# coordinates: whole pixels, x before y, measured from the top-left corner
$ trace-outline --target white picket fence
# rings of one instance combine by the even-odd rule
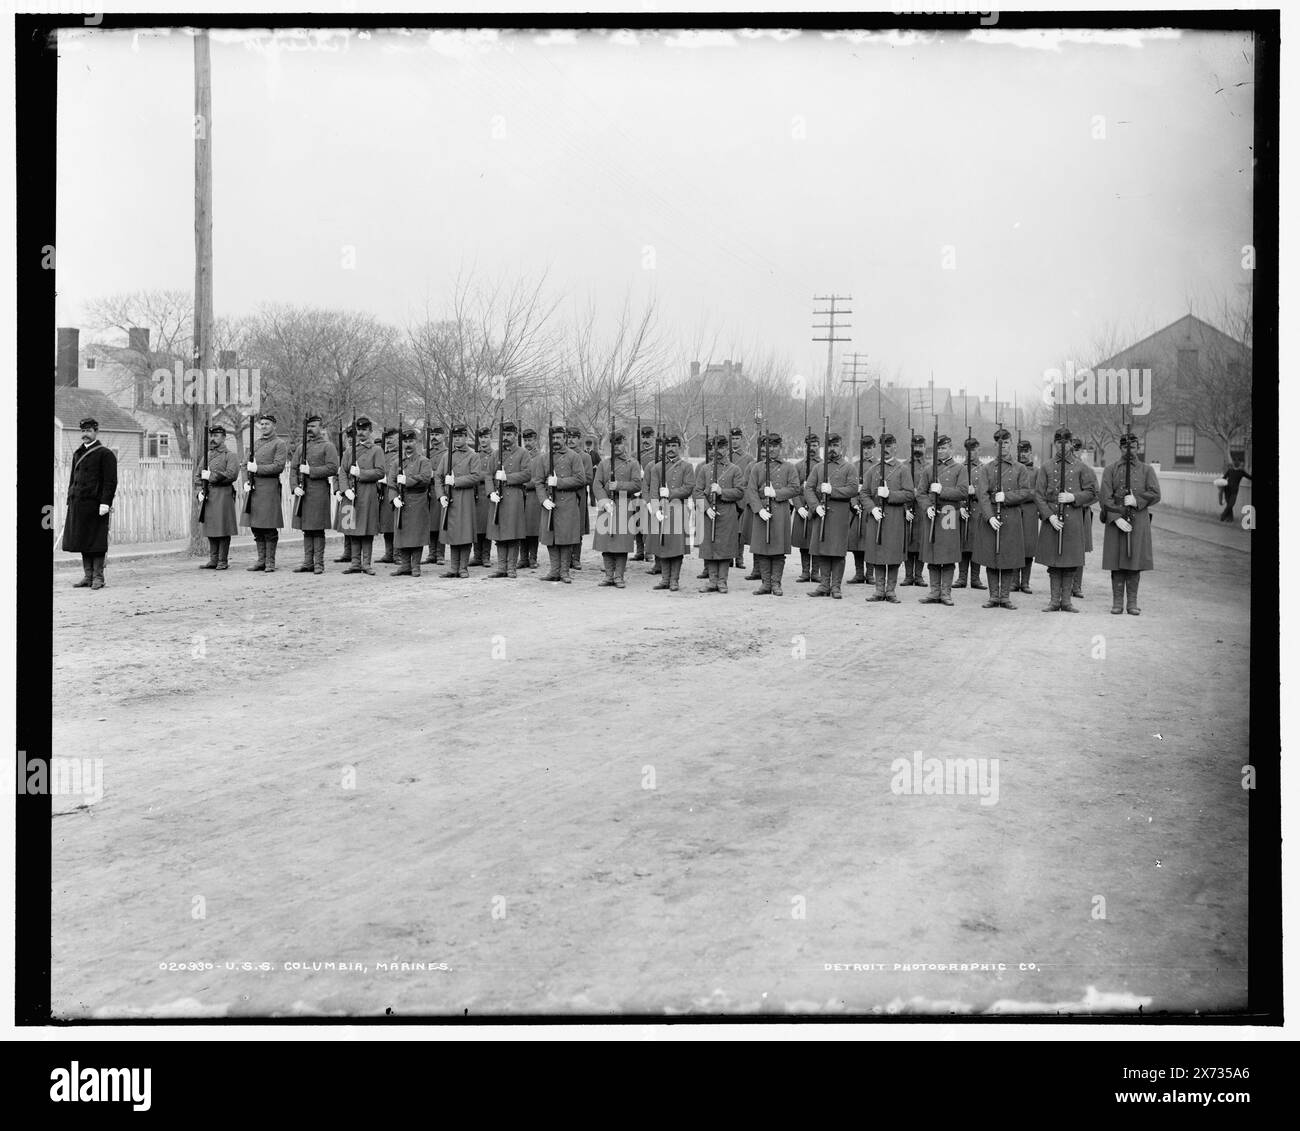
[[[110,542],[120,545],[181,540],[189,536],[191,512],[195,496],[193,463],[187,459],[144,461],[134,465],[119,464],[117,489],[110,524]],[[65,513],[70,461],[55,461],[53,499],[60,527]],[[287,517],[291,512],[287,472],[281,479],[281,512]],[[242,510],[243,494],[241,489],[237,503]]]
[[[1219,490],[1213,482],[1221,476],[1217,473],[1181,472],[1157,468],[1162,494],[1161,505],[1197,513],[1218,515],[1223,509],[1224,504],[1219,498]],[[1237,510],[1252,503],[1251,480],[1242,480],[1237,497]]]

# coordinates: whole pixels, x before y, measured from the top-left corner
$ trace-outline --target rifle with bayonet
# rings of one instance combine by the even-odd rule
[[[396,457],[395,482],[397,489],[397,496],[401,505],[397,506],[397,516],[395,522],[395,529],[401,530],[404,507],[404,485],[397,477],[404,474],[403,435],[403,416],[399,411],[399,421],[396,439]]]
[[[209,484],[207,478],[200,478],[200,504],[198,521],[201,525],[205,520],[206,509],[209,492]],[[203,471],[209,471],[209,417],[205,415],[204,420],[202,446],[203,444]]]
[[[253,493],[255,485],[255,476],[245,468],[246,486],[244,509],[245,514],[252,514]],[[256,462],[255,451],[254,420],[254,414],[250,414],[249,421],[249,437],[246,458],[246,462]]]
[[[1059,444],[1060,448],[1058,469],[1058,520],[1060,524],[1058,531],[1058,543],[1057,547],[1058,561],[1063,552],[1063,540],[1066,511],[1065,504],[1059,501],[1059,495],[1066,490],[1066,450],[1068,443],[1063,434]]]
[[[938,425],[937,410],[934,414],[933,448],[932,453],[932,472],[931,485],[939,483],[938,459],[937,455],[938,443]],[[931,521],[930,535],[929,540],[932,546],[935,542],[941,503],[939,493],[934,491],[932,501],[935,513]],[[933,395],[932,391],[932,409],[934,409]]]

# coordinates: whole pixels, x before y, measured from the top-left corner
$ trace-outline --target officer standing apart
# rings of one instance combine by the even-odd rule
[[[1160,501],[1161,491],[1157,475],[1153,468],[1138,459],[1138,437],[1131,432],[1120,439],[1121,458],[1104,469],[1101,488],[1102,520],[1104,525],[1103,568],[1112,572],[1112,614],[1121,614],[1127,590],[1127,614],[1140,615],[1137,599],[1141,572],[1153,569],[1151,518],[1150,508]]]
[[[93,416],[81,419],[82,444],[73,452],[67,496],[67,509],[62,540],[62,550],[81,554],[84,574],[83,579],[73,583],[73,587],[96,590],[104,588],[104,565],[108,546],[109,518],[117,486],[117,462],[115,454],[98,440],[98,422]]]
[[[209,542],[209,560],[198,567],[207,570],[227,570],[231,537],[238,531],[236,508],[236,483],[239,473],[237,457],[226,448],[226,430],[221,424],[215,424],[208,429],[208,466],[199,470],[194,480],[205,496],[203,531]]]

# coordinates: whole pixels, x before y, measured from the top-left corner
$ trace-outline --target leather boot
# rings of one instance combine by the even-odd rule
[[[1061,612],[1077,613],[1078,611],[1071,602],[1074,573],[1074,569],[1067,568],[1060,570],[1061,580]]]
[[[326,537],[324,533],[320,532],[315,535],[315,545],[313,562],[315,574],[323,574],[325,571],[325,564],[324,559],[326,543]]]
[[[845,559],[843,554],[830,559],[829,579],[830,595],[835,600],[842,599],[841,587],[845,568]]]
[[[1061,599],[1062,586],[1061,581],[1061,572],[1057,567],[1048,566],[1050,596],[1049,604],[1043,607],[1041,611],[1046,612],[1053,612],[1060,611],[1062,606]]]
[[[581,542],[571,545],[568,560],[569,570],[582,571],[581,556],[582,543]]]
[[[724,594],[728,592],[729,571],[732,566],[732,562],[725,559],[715,563],[716,569],[716,580],[718,591]]]
[[[865,599],[869,602],[886,602],[887,571],[885,565],[876,565],[874,572],[874,592]]]
[[[755,554],[754,562],[760,578],[760,587],[753,591],[754,595],[770,595],[772,591],[772,558]]]
[[[314,567],[313,561],[314,555],[314,545],[312,536],[304,531],[302,535],[303,547],[303,560],[301,565],[293,569],[293,573],[314,573]]]
[[[899,575],[900,565],[890,565],[886,567],[886,576],[885,599],[887,602],[896,604],[901,602],[895,591]]]
[[[866,584],[866,578],[864,570],[865,562],[865,551],[853,551],[853,555],[855,566],[855,571],[854,576],[846,581],[846,584]]]
[[[218,561],[216,569],[221,570],[229,570],[229,549],[231,540],[231,536],[223,536],[217,540]]]
[[[772,596],[783,596],[782,583],[786,559],[784,555],[777,555],[769,558],[771,573],[771,586]]]
[[[710,569],[710,564],[708,560],[704,560],[702,563],[702,571],[698,574],[697,579],[702,580],[711,579],[713,575]]]
[[[1076,599],[1084,599],[1084,594],[1082,590],[1082,580],[1084,569],[1084,565],[1075,568],[1071,589],[1071,596]]]
[[[351,554],[348,567],[341,572],[346,575],[362,573],[361,563],[362,547],[361,542],[363,541],[359,538],[349,538]]]
[[[73,583],[71,587],[80,588],[91,588],[93,579],[93,555],[82,554],[83,578],[79,581]]]
[[[810,570],[810,559],[809,550],[800,548],[801,571],[796,580],[797,583],[804,583],[812,581]]]
[[[361,568],[363,573],[374,576],[376,571],[372,568],[373,537],[368,537],[360,539],[361,545]]]
[[[614,587],[621,589],[625,588],[625,572],[628,555],[624,553],[614,555],[615,560],[614,571]]]
[[[105,554],[98,554],[93,556],[91,589],[96,590],[104,588],[105,584],[104,578]],[[1134,596],[1136,592],[1136,588],[1134,588]]]
[[[598,583],[598,587],[613,587],[614,583],[614,554],[607,552],[602,552],[602,563],[603,577]]]
[[[413,572],[410,559],[413,554],[418,554],[418,549],[413,551],[404,548],[395,550],[398,563],[398,568],[391,572],[390,576],[412,576]]]
[[[471,543],[471,552],[466,568],[482,566],[484,563],[481,556],[481,542],[480,538],[476,536]]]
[[[684,558],[679,556],[670,560],[670,591],[677,592],[680,588],[680,576],[682,565]]]
[[[987,570],[988,586],[980,586],[988,589],[989,594],[982,607],[987,609],[1000,607],[1001,601],[998,582],[998,572],[991,567]]]
[[[456,576],[461,579],[467,579],[469,575],[468,571],[470,552],[470,548],[463,546],[458,548],[454,556],[455,563],[457,568]]]
[[[445,551],[444,558],[446,568],[440,576],[447,579],[454,579],[459,577],[459,555],[464,552],[462,547],[448,546]]]
[[[998,581],[1001,607],[1014,611],[1017,607],[1010,599],[1010,589],[1013,577],[1017,574],[1018,570],[998,570]]]
[[[506,575],[508,579],[517,579],[517,573],[520,548],[521,544],[519,540],[512,540],[506,544]]]
[[[1032,594],[1032,589],[1030,583],[1033,564],[1033,560],[1029,558],[1026,562],[1021,574],[1020,585],[1020,591],[1025,594]]]
[[[831,592],[829,560],[821,555],[814,555],[813,559],[811,576],[817,583],[816,588],[808,593],[808,597],[829,597]]]
[[[395,560],[394,555],[394,536],[391,532],[383,534],[385,549],[384,555],[379,560],[379,564],[394,564]]]
[[[1111,572],[1112,596],[1112,606],[1111,611],[1112,615],[1122,615],[1124,611],[1124,600],[1125,590],[1124,575],[1125,571],[1116,570]]]
[[[720,562],[718,560],[706,559],[704,563],[705,570],[701,576],[706,580],[706,584],[698,588],[701,593],[719,592],[718,579]]]
[[[276,554],[278,543],[278,538],[272,538],[268,537],[265,541],[266,551],[266,560],[265,573],[275,572],[276,568]]]
[[[549,571],[538,580],[545,582],[558,582],[560,579],[560,548],[553,544],[546,547],[548,552],[550,566]]]
[[[566,584],[572,584],[571,571],[573,567],[572,556],[573,551],[571,545],[560,546],[560,582]]]
[[[927,595],[919,599],[919,603],[926,604],[933,604],[940,603],[940,566],[929,564],[928,569],[930,589]]]
[[[436,536],[430,538],[427,557],[424,560],[424,564],[438,564],[437,543]]]
[[[351,563],[353,559],[352,545],[353,539],[350,535],[344,534],[343,547],[339,557],[333,559],[334,564]]]
[[[262,537],[255,540],[256,559],[255,563],[246,568],[246,571],[251,572],[265,571],[266,565],[266,541]]]
[[[758,554],[753,556],[749,573],[745,574],[743,579],[749,581],[762,579],[762,574],[759,567]],[[737,558],[737,569],[744,568],[743,561],[743,551]]]
[[[974,561],[972,556],[970,564],[970,588],[977,590],[984,590],[988,588],[980,579],[980,565]]]
[[[969,554],[962,553],[959,560],[957,578],[953,584],[953,588],[962,589],[966,588],[968,583],[967,580],[969,565],[971,560]]]
[[[408,560],[412,577],[420,577],[422,572],[421,548],[417,546],[408,551],[409,555]]]
[[[488,579],[507,578],[509,574],[507,563],[508,551],[507,544],[500,541],[496,543],[497,557],[497,562],[496,567],[492,573],[488,575]]]
[[[209,546],[209,560],[198,567],[201,570],[216,570],[218,562],[218,547],[217,549],[218,538],[208,538]]]
[[[953,606],[951,594],[955,564],[946,564],[941,567],[940,600],[944,606]]]
[[[1127,599],[1126,612],[1131,615],[1140,615],[1141,611],[1137,604],[1137,599],[1141,573],[1137,570],[1125,570],[1125,583],[1127,590]],[[104,560],[101,555],[100,561]]]

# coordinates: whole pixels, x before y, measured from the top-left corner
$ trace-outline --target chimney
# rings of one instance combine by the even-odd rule
[[[150,329],[141,327],[128,327],[128,348],[143,355],[148,355],[149,349]]]
[[[60,327],[57,331],[56,364],[56,385],[74,387],[79,386],[79,328]]]
[[[966,395],[966,388],[962,387],[959,391],[959,394],[963,399]]]

